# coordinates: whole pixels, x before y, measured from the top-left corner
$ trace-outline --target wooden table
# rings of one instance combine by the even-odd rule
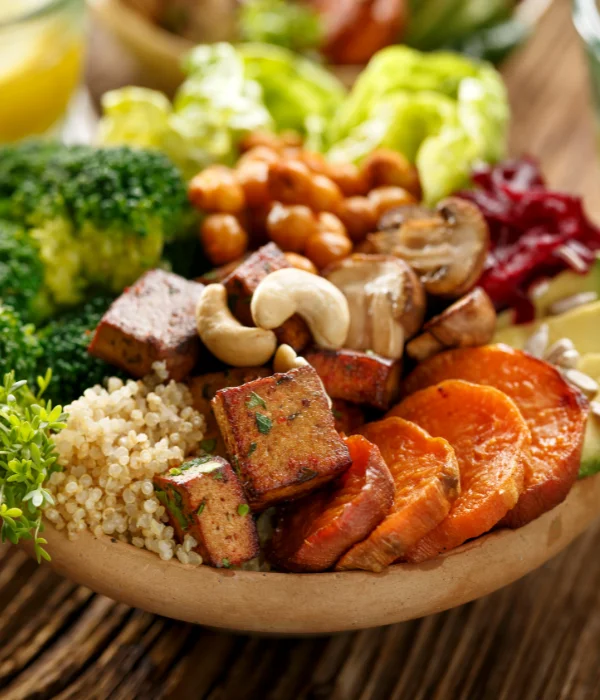
[[[220,633],[167,620],[113,602],[55,576],[46,566],[38,567],[21,552],[0,546],[0,697],[4,700],[28,698],[152,699],[161,698],[227,700],[320,700],[421,700],[438,699],[577,700],[600,698],[600,544],[600,523],[556,559],[519,582],[488,597],[442,614],[390,627],[315,639],[264,639]],[[540,157],[552,184],[585,195],[589,209],[599,218],[600,204],[593,196],[599,185],[594,138],[582,52],[570,23],[569,0],[555,0],[536,37],[504,67],[513,106],[512,148],[515,153],[526,151]]]

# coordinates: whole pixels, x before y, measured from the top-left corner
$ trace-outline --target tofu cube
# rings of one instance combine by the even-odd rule
[[[348,449],[335,429],[333,416],[320,380],[313,368],[305,366],[283,374],[277,374],[247,383],[240,387],[219,390],[213,400],[213,410],[231,462],[238,473],[252,509],[260,510],[280,501],[296,498],[319,487],[342,473],[351,463]]]
[[[208,453],[226,457],[225,445],[212,410],[211,402],[219,389],[238,386],[261,377],[269,376],[272,372],[263,366],[255,368],[234,368],[220,372],[215,372],[190,378],[187,382],[193,397],[193,407],[205,416],[206,426],[204,433],[204,438],[201,444],[202,449]]]
[[[142,377],[150,373],[154,362],[164,360],[169,377],[178,381],[187,376],[194,366],[199,356],[201,346],[196,327],[195,310],[203,285],[162,270],[153,270],[146,273],[132,286],[116,299],[101,319],[88,350],[93,355],[121,368],[135,377]]]
[[[335,350],[310,349],[303,355],[308,363],[314,367],[323,382],[326,391],[332,399],[341,399],[354,403],[367,405],[382,410],[388,410],[396,401],[400,391],[401,362],[382,357],[374,354],[345,349]]]
[[[232,312],[241,323],[251,326],[253,325],[250,309],[252,295],[262,280],[270,273],[277,270],[290,267],[284,254],[275,243],[269,243],[252,254],[229,275],[223,282],[228,291],[229,303]],[[298,352],[304,349],[311,342],[311,334],[306,324],[302,318],[295,315],[274,331],[280,344],[288,344]]]
[[[176,468],[154,478],[155,493],[168,512],[170,522],[175,531],[178,541],[182,542],[186,534],[191,535],[198,543],[194,550],[201,555],[205,563],[218,567],[238,566],[258,555],[259,549],[257,530],[239,480],[228,461],[218,457],[208,455],[187,462]]]

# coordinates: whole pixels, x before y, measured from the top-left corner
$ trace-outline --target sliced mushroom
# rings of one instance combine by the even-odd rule
[[[459,298],[475,284],[482,273],[489,244],[489,230],[481,212],[474,204],[451,196],[439,203],[436,214],[428,218],[417,217],[405,220],[397,230],[369,234],[362,250],[396,256],[408,262],[420,277],[428,294],[448,298]]]
[[[423,326],[422,333],[408,343],[406,349],[407,354],[414,359],[421,362],[442,351],[451,348],[472,347],[488,344],[492,339],[495,331],[496,321],[496,314],[494,306],[487,294],[480,288],[476,288],[447,308],[443,313],[434,317]]]
[[[385,357],[395,359],[402,357],[405,340],[413,336],[421,326],[424,316],[426,304],[424,290],[418,277],[405,262],[392,256],[355,254],[324,270],[324,276],[343,292],[348,302],[350,313],[350,329],[344,347],[355,350],[371,350]]]
[[[377,231],[395,231],[405,222],[412,219],[430,219],[435,216],[430,209],[417,205],[406,205],[392,208],[384,213],[380,218],[377,224]]]

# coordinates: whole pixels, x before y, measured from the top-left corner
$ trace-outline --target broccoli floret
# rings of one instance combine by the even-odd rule
[[[97,325],[112,301],[110,297],[96,297],[83,305],[64,314],[49,323],[39,331],[42,353],[39,363],[40,370],[44,370],[49,366],[52,370],[52,380],[45,395],[55,403],[67,404],[81,396],[85,389],[101,383],[108,376],[124,376],[107,363],[88,354],[87,349]]]
[[[191,208],[188,203],[185,183],[178,169],[162,154],[152,151],[135,150],[127,147],[98,149],[86,146],[52,146],[29,143],[22,146],[0,148],[0,163],[8,156],[8,164],[0,168],[0,195],[10,199],[10,206],[0,205],[6,216],[26,226],[37,245],[44,270],[44,288],[55,307],[75,306],[88,298],[93,289],[116,295],[147,270],[158,264],[165,243],[190,230]]]
[[[0,303],[13,307],[26,322],[33,322],[47,314],[47,302],[43,291],[44,279],[44,271],[40,256],[38,245],[22,226],[5,220],[0,220]]]
[[[41,347],[33,325],[24,323],[16,311],[8,306],[0,306],[0,378],[13,370],[16,380],[27,380],[31,386],[35,386],[36,368],[38,360],[41,354]]]

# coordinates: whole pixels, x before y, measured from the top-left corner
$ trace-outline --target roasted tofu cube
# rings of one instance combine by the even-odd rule
[[[238,320],[246,325],[253,326],[250,306],[252,295],[260,283],[268,274],[277,270],[291,267],[282,251],[272,242],[258,249],[251,255],[228,276],[223,282],[227,288],[230,308]],[[311,340],[311,334],[306,324],[302,318],[296,315],[283,324],[276,332],[280,344],[287,344],[291,346],[298,352],[304,349]]]
[[[179,381],[189,374],[198,359],[201,345],[196,329],[195,310],[203,285],[162,270],[153,270],[146,273],[132,286],[116,299],[100,321],[88,350],[93,355],[121,368],[135,377],[143,377],[151,372],[152,364],[157,361],[164,361],[170,378]]]
[[[335,429],[333,415],[319,378],[313,368],[305,366],[283,374],[277,374],[250,382],[240,387],[219,390],[213,400],[213,410],[225,443],[227,454],[239,475],[251,506],[255,510],[263,509],[279,501],[297,498],[331,480],[344,471],[350,464],[350,455],[347,447]]]
[[[339,399],[332,399],[332,412],[334,417],[336,430],[340,433],[349,436],[356,434],[365,422],[365,416],[361,407],[355,404]]]
[[[204,432],[204,438],[201,444],[202,449],[208,453],[226,457],[225,445],[212,410],[211,401],[218,390],[237,386],[271,374],[270,370],[264,367],[255,368],[234,368],[220,372],[216,372],[195,377],[191,377],[187,382],[192,394],[194,408],[204,415],[206,420],[206,428]]]
[[[388,410],[398,399],[402,363],[373,354],[344,349],[331,351],[319,349],[310,349],[303,355],[308,363],[314,367],[323,382],[326,391],[332,399],[341,399],[354,403],[367,405],[382,410]]]
[[[259,549],[256,527],[240,482],[231,466],[225,459],[215,456],[204,456],[187,462],[165,474],[154,476],[155,493],[168,512],[170,522],[176,533],[178,541],[182,542],[186,534],[191,535],[198,543],[194,549],[201,555],[205,563],[218,567],[237,566],[257,556]]]

